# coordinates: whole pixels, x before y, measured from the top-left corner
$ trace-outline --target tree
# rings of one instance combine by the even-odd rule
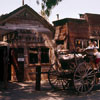
[[[59,2],[63,1],[61,0],[41,0],[41,11],[42,13],[40,14],[45,14],[46,16],[50,16],[51,11],[55,6],[59,4]],[[40,0],[36,0],[37,4],[40,4]]]

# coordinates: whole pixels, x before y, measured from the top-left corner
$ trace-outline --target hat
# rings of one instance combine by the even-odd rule
[[[96,40],[95,42],[94,40],[93,43],[97,44]]]

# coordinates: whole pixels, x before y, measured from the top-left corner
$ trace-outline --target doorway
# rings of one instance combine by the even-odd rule
[[[12,81],[17,81],[15,80],[20,81],[24,81],[24,48],[12,48],[11,51],[11,60],[12,70],[13,76],[12,76],[14,80]],[[14,78],[15,77],[17,78]]]
[[[10,80],[11,80],[11,67],[9,62],[8,61],[9,57],[8,59],[8,53],[7,49],[8,51],[7,46],[1,46],[0,49],[0,82],[2,82],[6,80],[5,78],[7,77],[7,81]]]

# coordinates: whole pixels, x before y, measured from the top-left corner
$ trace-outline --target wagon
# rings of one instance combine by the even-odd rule
[[[54,63],[52,64],[48,73],[48,79],[50,84],[53,89],[68,89],[73,88],[79,93],[86,93],[90,92],[93,88],[95,84],[97,84],[98,81],[97,81],[100,76],[99,69],[94,69],[96,68],[92,66],[96,66],[94,61],[95,59],[93,55],[90,55],[85,52],[78,53],[76,52],[69,53],[65,51],[64,51],[57,53],[57,52],[55,53],[56,57],[56,59]]]

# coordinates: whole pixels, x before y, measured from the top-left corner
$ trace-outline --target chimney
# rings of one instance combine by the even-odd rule
[[[55,14],[57,15],[57,20],[59,20],[59,14]]]
[[[24,0],[22,0],[22,6],[24,6]]]
[[[79,14],[81,19],[85,19],[85,14]]]

